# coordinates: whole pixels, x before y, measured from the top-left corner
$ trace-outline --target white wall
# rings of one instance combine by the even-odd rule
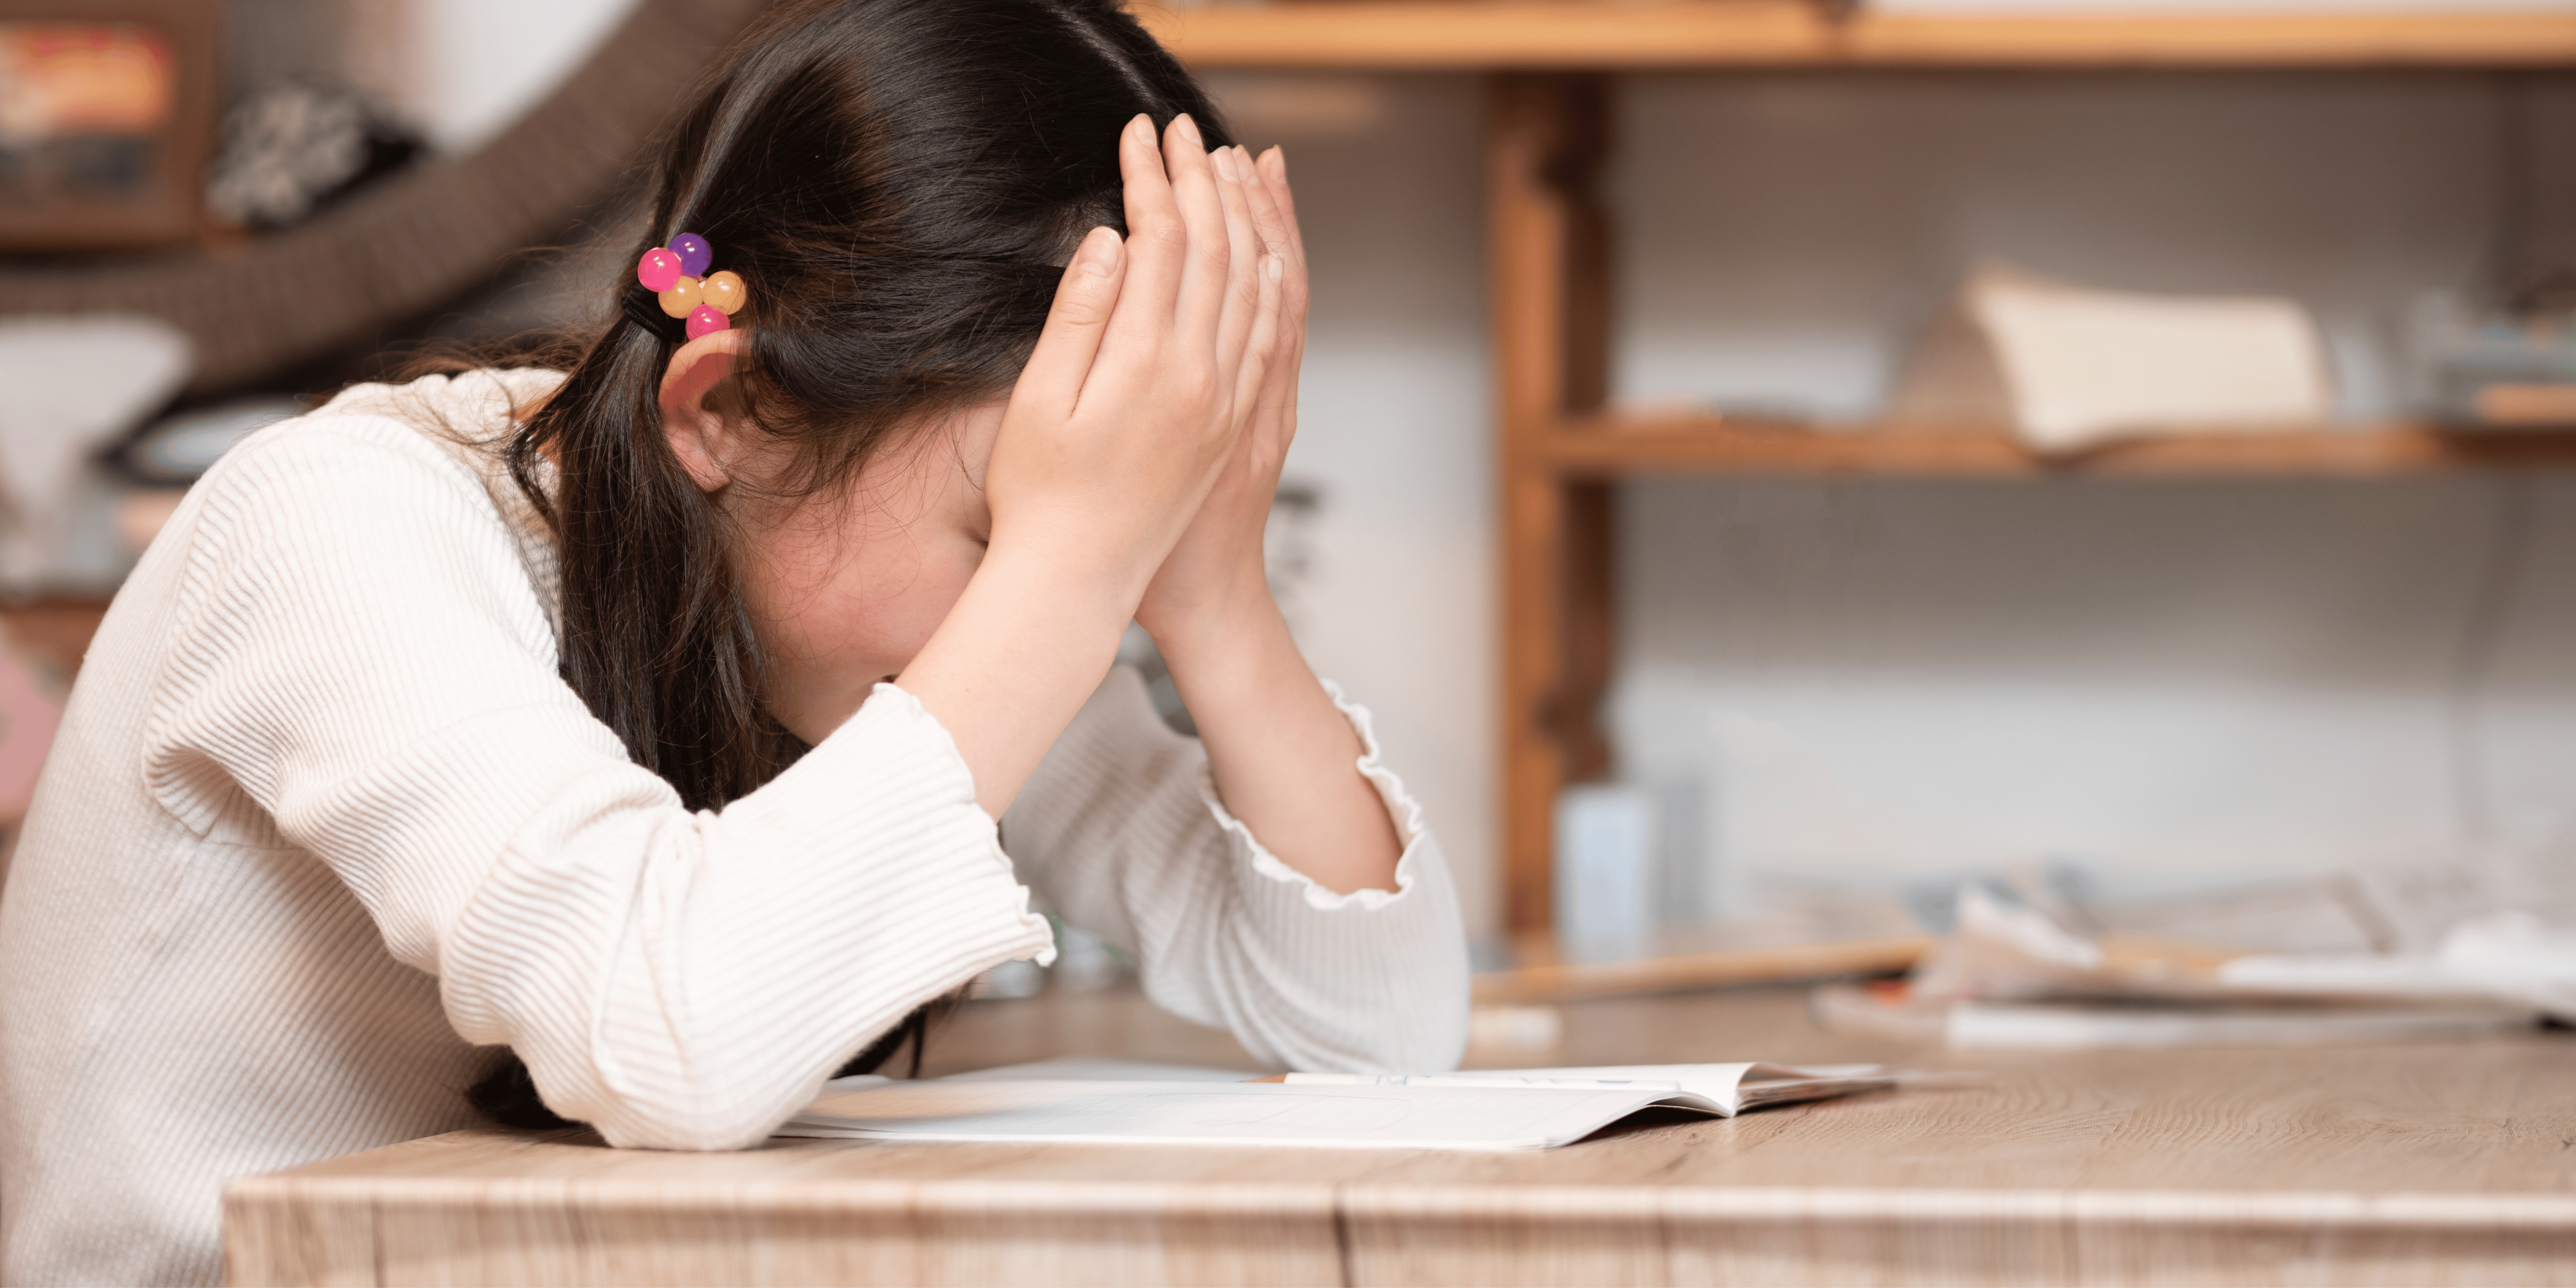
[[[2482,819],[2525,847],[2576,848],[2568,810],[2576,795],[2576,596],[2576,485],[2441,478],[2384,483],[1649,483],[1630,488],[1623,678],[1612,710],[1630,776],[1693,798],[1709,907],[1743,909],[1782,875],[1875,879],[2057,857],[2139,884],[2450,857]],[[2487,653],[2469,624],[2487,575],[2513,572],[2503,652]],[[2537,519],[2515,568],[2498,564],[2499,504],[2523,488]],[[2488,784],[2478,799],[2458,794],[2469,776]]]
[[[581,66],[636,5],[634,0],[356,0],[353,37],[365,45],[354,58],[384,95],[443,152],[468,153],[500,133],[549,94],[571,70]]]

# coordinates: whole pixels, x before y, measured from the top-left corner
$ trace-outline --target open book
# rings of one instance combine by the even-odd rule
[[[1723,1116],[1762,1106],[1887,1088],[1897,1077],[1871,1065],[1805,1069],[1759,1063],[1571,1068],[1422,1075],[1288,1075],[1277,1081],[1243,1081],[1240,1072],[1061,1060],[928,1081],[899,1082],[868,1075],[827,1082],[819,1099],[777,1132],[780,1136],[937,1141],[1266,1145],[1344,1148],[1425,1148],[1494,1151],[1540,1149],[1571,1143],[1644,1109],[1665,1107]]]

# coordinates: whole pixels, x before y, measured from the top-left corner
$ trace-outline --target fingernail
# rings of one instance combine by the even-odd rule
[[[1073,263],[1090,272],[1106,275],[1117,257],[1122,243],[1115,229],[1102,224],[1088,233],[1077,248]]]
[[[1231,182],[1239,182],[1240,178],[1234,167],[1234,160],[1227,149],[1219,149],[1209,154],[1212,169],[1219,178]]]
[[[1175,129],[1190,143],[1204,150],[1204,141],[1196,124],[1188,114],[1184,113],[1175,118]]]
[[[1140,112],[1136,117],[1132,118],[1126,128],[1126,133],[1131,136],[1137,135],[1141,130],[1143,137],[1150,139],[1155,132],[1150,116]]]
[[[1275,145],[1268,151],[1267,156],[1272,159],[1275,165],[1278,178],[1284,181],[1287,173],[1287,166],[1283,146]]]

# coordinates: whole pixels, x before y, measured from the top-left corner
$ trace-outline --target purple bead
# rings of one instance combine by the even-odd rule
[[[682,233],[671,240],[666,248],[679,258],[682,274],[691,277],[703,277],[712,262],[712,248],[704,238],[694,233]]]
[[[658,294],[671,289],[683,274],[681,259],[668,250],[658,248],[644,253],[637,266],[637,278],[645,288]]]
[[[686,333],[688,338],[693,340],[714,332],[729,330],[732,326],[727,315],[710,306],[702,306],[690,313],[686,321]]]

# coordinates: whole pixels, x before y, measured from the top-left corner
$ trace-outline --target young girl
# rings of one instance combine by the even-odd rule
[[[1466,970],[1460,920],[1438,848],[1353,707],[1307,670],[1266,591],[1260,533],[1294,421],[1305,277],[1281,158],[1231,147],[1195,86],[1111,0],[839,0],[773,15],[674,129],[638,277],[568,370],[502,369],[356,389],[235,449],[192,495],[120,594],[91,650],[0,906],[0,1202],[8,1283],[213,1283],[223,1180],[475,1124],[465,1090],[518,1060],[546,1108],[631,1148],[749,1147],[921,1008],[998,963],[1052,953],[1035,901],[1131,951],[1156,1002],[1232,1032],[1265,1061],[1316,1069],[1442,1069],[1463,1046]],[[1113,655],[1131,619],[1159,644],[1204,741],[1169,734]]]

